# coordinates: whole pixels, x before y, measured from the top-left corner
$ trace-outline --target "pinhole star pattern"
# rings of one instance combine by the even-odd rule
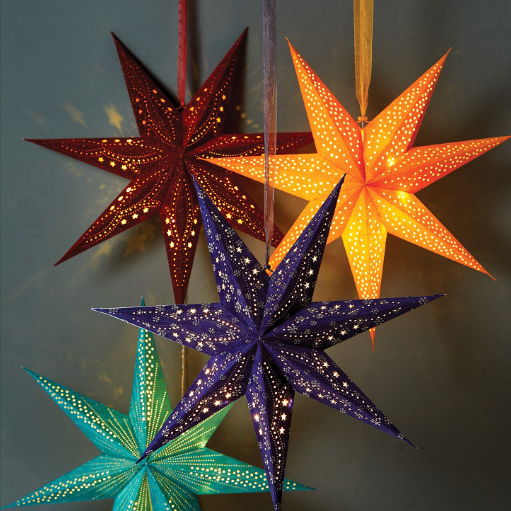
[[[212,356],[206,364],[146,451],[146,456],[242,396],[246,396],[272,496],[275,511],[280,509],[295,390],[403,440],[403,436],[323,350],[433,300],[435,296],[311,303],[323,253],[341,184],[339,183],[270,277],[201,189],[198,195],[219,295],[220,303],[103,309],[97,310],[154,332],[166,338]]]
[[[226,415],[229,407],[224,408],[154,452],[142,462],[136,463],[172,411],[155,343],[151,333],[140,329],[130,410],[127,416],[37,374],[27,370],[59,406],[99,449],[101,455],[6,507],[115,498],[113,511],[200,511],[197,495],[260,492],[268,491],[269,487],[263,470],[206,448],[206,444]],[[284,484],[284,490],[311,490],[287,479]]]
[[[261,240],[265,239],[263,214],[261,209],[236,181],[235,174],[201,158],[228,156],[252,156],[264,153],[264,139],[262,134],[226,134],[229,125],[238,114],[234,100],[245,31],[199,90],[183,109],[175,107],[174,102],[150,76],[114,35],[115,42],[140,136],[127,138],[65,139],[28,140],[35,143],[128,179],[129,183],[72,247],[57,263],[58,264],[156,215],[160,218],[176,303],[184,302],[201,226],[201,219],[196,195],[192,182],[192,176],[201,184],[232,226]],[[313,141],[310,133],[278,133],[278,152],[287,152]],[[272,242],[275,246],[283,239],[282,231],[275,229]]]
[[[364,128],[360,127],[338,101],[297,51],[290,45],[291,53],[310,125],[318,153],[277,156],[274,187],[309,201],[307,205],[272,255],[270,265],[277,266],[344,173],[346,178],[332,223],[328,243],[342,237],[358,292],[359,298],[379,298],[387,234],[391,234],[484,273],[488,273],[416,197],[415,193],[505,141],[510,137],[500,137],[412,148],[447,55],[443,57]],[[231,157],[212,159],[215,163],[239,174],[264,182],[264,158],[255,157]]]

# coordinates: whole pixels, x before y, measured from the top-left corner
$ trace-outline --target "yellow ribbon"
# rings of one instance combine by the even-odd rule
[[[358,121],[366,121],[366,112],[368,101],[368,91],[371,78],[372,62],[373,15],[374,4],[374,0],[354,0],[354,36],[355,58],[356,96],[360,104],[361,116]]]

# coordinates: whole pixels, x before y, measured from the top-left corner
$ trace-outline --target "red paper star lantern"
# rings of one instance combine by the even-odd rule
[[[233,173],[200,158],[261,155],[264,151],[264,143],[262,134],[223,134],[235,107],[231,102],[245,31],[199,90],[185,107],[176,107],[173,101],[155,82],[115,36],[114,37],[140,136],[128,138],[34,140],[30,141],[128,179],[129,183],[108,207],[60,260],[58,264],[156,215],[160,216],[176,303],[184,303],[201,225],[200,211],[192,181],[192,175],[213,200],[233,227],[264,241],[264,224],[262,211],[252,198],[237,184]],[[310,133],[288,133],[278,135],[278,152],[287,152],[313,141]],[[282,239],[282,233],[277,228],[272,241],[276,246]]]
[[[346,178],[340,194],[328,241],[329,243],[342,236],[360,299],[379,298],[387,232],[482,272],[488,273],[416,197],[415,193],[508,139],[503,137],[412,148],[416,136],[439,76],[446,56],[441,59],[364,128],[360,127],[342,106],[305,61],[291,45],[292,56],[318,154],[299,154],[276,157],[275,187],[307,200],[308,204],[271,257],[270,264],[275,268],[302,232],[341,177],[346,173]],[[235,172],[264,182],[264,157],[241,158],[215,158],[213,162]]]

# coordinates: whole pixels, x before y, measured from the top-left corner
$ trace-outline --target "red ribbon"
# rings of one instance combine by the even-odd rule
[[[178,21],[179,25],[178,44],[178,99],[182,107],[184,107],[185,103],[186,80],[187,58],[187,0],[179,0]]]

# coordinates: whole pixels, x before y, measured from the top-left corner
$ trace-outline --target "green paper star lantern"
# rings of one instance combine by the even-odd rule
[[[226,415],[230,407],[225,408],[167,444],[139,463],[137,462],[172,411],[153,335],[144,329],[140,329],[130,409],[128,416],[65,387],[31,371],[26,370],[43,388],[101,452],[101,455],[13,503],[9,507],[115,498],[113,511],[200,511],[197,495],[261,492],[269,491],[264,470],[206,448],[206,444]],[[286,479],[285,490],[306,490],[311,489]]]

